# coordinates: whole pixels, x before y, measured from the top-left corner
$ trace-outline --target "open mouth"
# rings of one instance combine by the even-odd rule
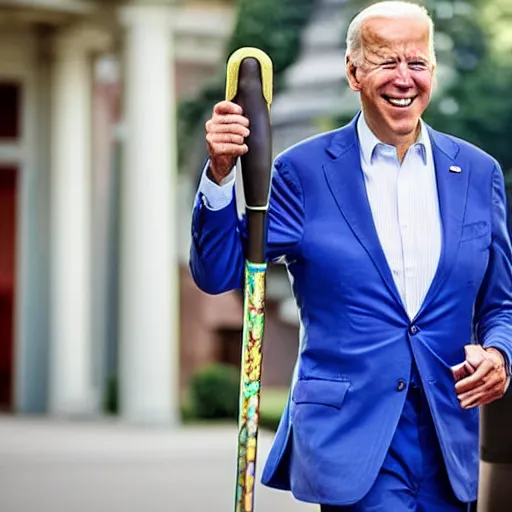
[[[383,98],[390,104],[395,107],[402,108],[406,108],[410,106],[412,104],[416,97],[403,98],[399,98],[387,96],[384,95]]]

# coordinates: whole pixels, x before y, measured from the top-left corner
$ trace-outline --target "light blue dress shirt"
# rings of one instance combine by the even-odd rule
[[[395,147],[384,144],[374,135],[361,115],[358,120],[357,128],[361,151],[361,163],[368,197],[377,233],[400,296],[411,319],[418,313],[436,272],[441,252],[441,224],[437,189],[432,149],[427,129],[421,121],[421,129],[417,142],[411,145],[400,165]]]
[[[361,114],[358,121],[357,128],[361,151],[361,163],[368,197],[377,233],[396,285],[407,312],[411,319],[417,314],[433,279],[438,265],[441,248],[441,225],[434,165],[431,145],[427,130],[422,122],[418,141],[410,147],[401,165],[398,160],[396,149],[379,141],[371,131]],[[204,171],[199,188],[206,206],[213,210],[219,210],[227,206],[233,200],[233,188],[235,180],[234,169],[223,181],[220,186],[209,180]]]

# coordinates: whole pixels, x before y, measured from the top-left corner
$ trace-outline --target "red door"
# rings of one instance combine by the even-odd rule
[[[18,162],[0,162],[0,410],[7,410],[12,408],[13,388],[13,337],[15,295],[16,229]],[[0,146],[14,147],[19,146],[21,135],[20,115],[21,109],[21,88],[19,83],[7,82],[0,82]]]
[[[8,168],[0,166],[0,410],[10,409],[12,404],[13,336],[15,274],[16,198],[17,173],[15,168]]]

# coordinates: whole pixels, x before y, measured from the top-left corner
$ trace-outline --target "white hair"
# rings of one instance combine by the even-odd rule
[[[432,65],[436,65],[436,58],[434,44],[434,24],[432,19],[425,8],[417,4],[404,1],[398,1],[381,1],[370,6],[361,11],[351,22],[348,28],[346,42],[346,56],[350,56],[353,63],[357,66],[361,65],[362,57],[362,42],[361,33],[364,22],[371,18],[413,18],[423,20],[427,22],[429,29],[429,57]]]

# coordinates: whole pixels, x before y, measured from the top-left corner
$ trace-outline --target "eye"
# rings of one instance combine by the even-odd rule
[[[411,61],[413,62],[409,62],[409,67],[414,70],[423,70],[427,68],[427,64],[425,62],[419,61]]]
[[[385,69],[391,69],[395,67],[396,67],[396,62],[392,61],[387,61],[381,64],[381,66]]]

